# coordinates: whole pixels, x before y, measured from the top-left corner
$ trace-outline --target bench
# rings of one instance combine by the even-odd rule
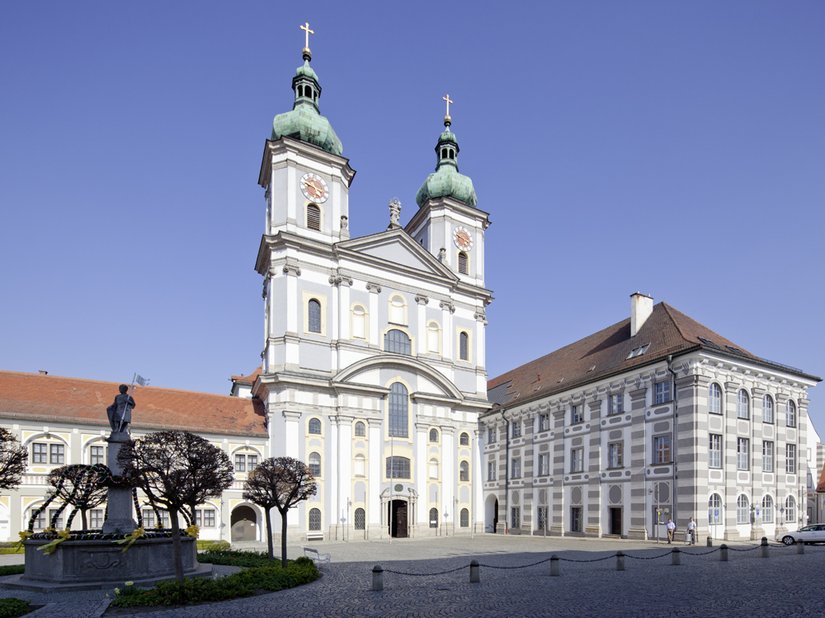
[[[330,563],[331,556],[327,553],[320,553],[317,549],[309,547],[303,547],[304,555],[312,560],[317,565],[326,563]]]

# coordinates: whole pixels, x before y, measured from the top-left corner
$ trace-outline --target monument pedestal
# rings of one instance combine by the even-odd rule
[[[133,518],[132,488],[128,487],[109,487],[107,501],[107,517],[102,527],[102,533],[107,534],[119,534],[124,535],[129,534],[137,528],[137,524]],[[114,477],[121,477],[123,470],[119,463],[118,458],[122,445],[130,441],[130,435],[125,431],[112,431],[107,441],[109,445],[107,459],[107,465]]]

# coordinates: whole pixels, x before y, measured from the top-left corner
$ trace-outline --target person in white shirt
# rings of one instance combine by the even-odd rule
[[[696,523],[691,515],[689,519],[687,526],[687,535],[686,544],[692,545],[696,543]]]
[[[676,524],[669,518],[666,525],[667,533],[667,539],[668,544],[671,544],[674,538],[676,528]]]

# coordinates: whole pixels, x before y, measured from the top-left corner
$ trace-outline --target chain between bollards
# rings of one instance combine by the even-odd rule
[[[625,554],[620,551],[616,553],[616,571],[625,571]]]

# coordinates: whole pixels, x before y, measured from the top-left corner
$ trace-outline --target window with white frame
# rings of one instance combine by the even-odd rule
[[[616,442],[612,442],[608,444],[608,468],[619,468],[623,467],[623,441],[618,441]]]
[[[737,397],[737,418],[742,419],[750,419],[750,405],[748,393],[743,389],[739,389]]]
[[[749,438],[737,437],[737,470],[749,470]]]
[[[762,519],[763,523],[768,524],[774,523],[774,507],[773,498],[769,495],[764,495],[762,502]]]
[[[37,514],[34,519],[33,525],[33,529],[38,530],[44,530],[47,526],[47,513],[41,509]]]
[[[672,401],[671,384],[670,380],[663,381],[655,383],[654,388],[654,404],[663,404]]]
[[[550,473],[550,453],[540,453],[538,456],[538,476],[548,476]]]
[[[722,393],[721,388],[716,382],[709,384],[708,391],[708,412],[714,414],[722,414]]]
[[[520,420],[516,419],[511,421],[511,438],[517,438],[521,437],[522,433],[522,425]]]
[[[49,442],[34,442],[32,446],[30,464],[36,464],[65,465],[65,446],[63,443]]]
[[[398,382],[391,384],[388,407],[389,419],[389,437],[408,437],[408,392],[405,386]]]
[[[512,506],[511,509],[511,520],[510,524],[511,528],[520,528],[520,506]]]
[[[672,462],[672,439],[670,434],[661,434],[653,437],[653,464],[666,464]]]
[[[750,523],[750,507],[748,498],[744,494],[740,494],[737,499],[737,524],[746,524]]]
[[[312,452],[309,456],[308,461],[308,465],[310,473],[314,476],[317,477],[321,475],[321,458],[320,454],[316,452]]]
[[[246,454],[235,454],[234,459],[234,468],[235,472],[246,472]]]
[[[521,461],[519,457],[511,458],[511,478],[516,479],[521,478]]]
[[[794,496],[787,496],[785,504],[785,523],[794,523],[796,520],[796,502]]]
[[[708,464],[709,468],[717,469],[722,467],[722,454],[723,436],[719,434],[709,434],[709,441]]]
[[[48,521],[50,526],[56,530],[62,530],[64,527],[64,515],[67,511],[60,512],[60,508],[53,508],[49,510],[49,514]]]
[[[469,477],[469,463],[466,461],[461,461],[459,468],[459,482],[469,482],[470,478]]]
[[[101,529],[104,522],[105,509],[96,508],[89,511],[89,525],[90,529]]]
[[[709,497],[708,504],[708,521],[710,525],[717,525],[722,523],[723,514],[722,511],[722,500],[719,494],[714,493]]]
[[[762,472],[771,473],[774,471],[774,442],[765,440],[762,444]]]
[[[470,441],[469,434],[465,432],[461,432],[459,440],[459,444],[462,446],[469,446]]]
[[[214,528],[216,525],[216,512],[214,508],[205,508],[203,509],[196,509],[195,514],[195,524],[202,528]]]
[[[492,459],[487,462],[487,481],[496,481],[496,464],[494,459]]]
[[[774,402],[773,398],[769,395],[765,395],[763,398],[763,422],[773,424],[774,422]]]
[[[143,508],[141,512],[142,519],[144,528],[147,529],[156,528],[156,520],[154,510],[150,508]]]
[[[497,431],[495,427],[487,427],[487,444],[491,445],[496,443],[497,439]]]
[[[307,330],[312,333],[322,333],[321,320],[321,304],[319,300],[313,298],[308,301],[307,306]]]
[[[459,334],[459,360],[467,361],[470,359],[469,346],[469,334],[465,331],[461,331]]]
[[[797,422],[796,419],[796,404],[791,400],[786,401],[786,427],[796,427]]]
[[[31,464],[48,464],[48,445],[45,443],[34,442],[32,445]]]
[[[786,444],[786,474],[797,474],[797,448],[795,444]]]
[[[573,473],[582,472],[584,465],[583,448],[581,447],[570,448],[570,472]]]
[[[106,464],[107,450],[105,446],[101,445],[93,445],[89,447],[89,461],[90,465]]]
[[[572,404],[571,407],[571,424],[576,424],[580,423],[584,421],[584,404]]]
[[[611,394],[608,398],[608,415],[616,415],[624,413],[624,395],[621,393],[617,394]]]
[[[543,413],[538,415],[538,431],[541,432],[550,431],[550,414],[546,413]]]
[[[316,418],[311,418],[308,423],[308,434],[320,435],[322,432],[320,419]]]
[[[364,422],[358,421],[355,425],[355,437],[366,437],[366,426]]]

